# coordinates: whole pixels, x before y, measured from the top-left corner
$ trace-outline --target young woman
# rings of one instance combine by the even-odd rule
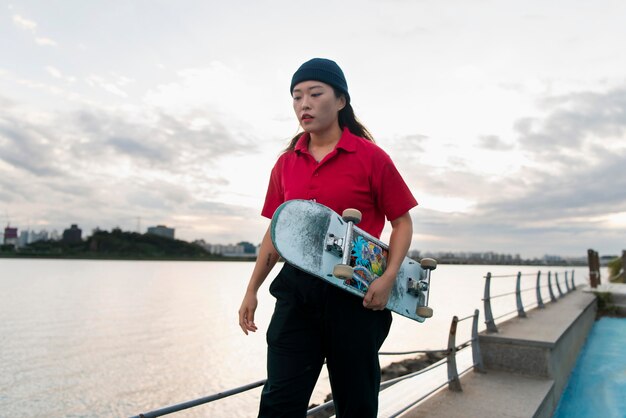
[[[335,62],[327,59],[315,58],[301,65],[293,75],[290,88],[293,99],[293,108],[304,133],[295,136],[272,170],[262,215],[270,219],[277,207],[289,199],[308,199],[326,205],[338,213],[349,207],[358,209],[363,213],[359,227],[379,238],[387,217],[392,227],[388,265],[384,274],[372,283],[363,300],[285,264],[270,286],[270,293],[278,300],[267,332],[268,354],[267,362],[268,378],[262,393],[259,417],[304,417],[312,391],[325,360],[327,364],[337,418],[377,416],[380,375],[378,352],[388,333],[392,320],[390,311],[384,309],[399,267],[409,248],[412,235],[412,222],[409,212],[417,203],[388,155],[375,145],[370,132],[355,118],[344,73]],[[239,312],[239,324],[245,334],[258,330],[254,321],[258,290],[279,258],[273,246],[268,229],[262,241],[258,258]]]

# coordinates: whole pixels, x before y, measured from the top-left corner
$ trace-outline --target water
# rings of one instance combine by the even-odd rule
[[[624,356],[624,344],[626,344],[626,319],[604,317],[594,324],[587,341],[581,352],[553,417],[558,418],[591,418],[595,417],[614,418],[626,418],[626,399],[623,394],[626,389],[626,356]]]
[[[256,314],[258,333],[245,336],[239,328],[237,312],[253,266],[251,262],[173,262],[25,260],[2,259],[0,266],[0,417],[124,417],[212,394],[265,378],[265,334],[275,302],[268,292],[268,283],[281,266],[276,267],[259,292],[259,307]],[[445,348],[452,316],[466,317],[482,307],[484,276],[489,270],[494,274],[514,274],[519,270],[525,273],[523,288],[534,287],[537,267],[493,266],[442,266],[433,273],[431,303],[436,315],[422,325],[396,315],[383,351],[403,351]],[[200,417],[254,417],[257,409],[260,392],[259,388],[240,395],[172,415],[177,418]],[[320,403],[330,391],[327,374],[323,371],[311,401]],[[492,295],[514,291],[514,278],[493,279]],[[494,300],[494,315],[515,310],[514,297],[508,296]],[[459,326],[458,342],[469,340],[470,320]],[[578,284],[586,280],[588,270],[574,267]],[[382,366],[403,358],[381,355]],[[534,301],[534,290],[524,294],[524,304]],[[562,273],[566,268],[552,268]]]

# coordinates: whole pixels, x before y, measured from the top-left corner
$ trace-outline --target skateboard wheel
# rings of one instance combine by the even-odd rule
[[[421,317],[426,318],[431,318],[433,315],[433,309],[427,306],[418,306],[416,310],[416,314]]]
[[[362,215],[360,211],[356,209],[350,208],[346,209],[342,212],[342,217],[345,222],[353,222],[353,224],[357,224],[361,221],[362,217]]]
[[[425,269],[432,270],[436,269],[437,265],[437,261],[435,259],[429,258],[422,258],[420,262],[421,267]]]
[[[351,266],[343,264],[337,264],[333,269],[333,275],[338,278],[343,279],[351,279],[353,275],[353,269]]]

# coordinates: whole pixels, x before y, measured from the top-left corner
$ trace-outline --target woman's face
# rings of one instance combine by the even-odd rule
[[[312,80],[310,81],[304,81],[296,85],[292,93],[294,110],[302,128],[309,133],[320,133],[325,132],[338,126],[338,113],[345,105],[347,100],[342,96],[337,98],[332,87],[329,85],[319,81]]]

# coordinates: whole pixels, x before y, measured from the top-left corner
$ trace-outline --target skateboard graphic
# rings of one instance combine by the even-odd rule
[[[361,213],[354,209],[346,209],[341,216],[326,206],[307,200],[292,200],[284,203],[275,211],[270,228],[272,242],[279,255],[289,264],[358,296],[364,296],[372,282],[382,275],[386,268],[389,250],[387,245],[355,226],[361,219]],[[421,262],[405,257],[399,270],[386,307],[390,310],[419,322],[431,317],[433,312],[428,303],[431,271],[435,269],[437,264],[434,259],[424,258]]]

